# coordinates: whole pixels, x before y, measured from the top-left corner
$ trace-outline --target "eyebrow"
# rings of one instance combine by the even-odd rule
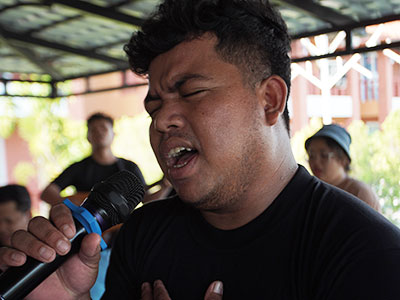
[[[185,75],[179,78],[174,82],[172,86],[168,87],[168,92],[173,92],[177,90],[184,84],[188,81],[194,79],[199,79],[208,80],[206,81],[212,80],[212,79],[199,74],[185,74]],[[160,96],[158,95],[152,95],[151,96],[150,91],[145,98],[143,103],[148,103],[152,101],[160,100]]]
[[[175,90],[179,89],[182,85],[188,81],[193,79],[197,79],[210,80],[210,78],[204,76],[199,74],[185,74],[185,75],[178,79],[170,90],[174,91]]]

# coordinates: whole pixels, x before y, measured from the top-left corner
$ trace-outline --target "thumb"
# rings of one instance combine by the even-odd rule
[[[101,249],[100,244],[100,237],[98,234],[92,233],[84,237],[84,238],[82,242],[81,247],[79,254],[80,258],[81,259],[83,263],[90,267],[95,267],[98,265],[100,258],[100,253]]]
[[[220,281],[216,281],[212,282],[207,290],[204,300],[222,300],[223,290],[223,283]]]
[[[100,236],[94,232],[84,237],[82,241],[80,250],[78,255],[74,255],[61,266],[57,271],[59,278],[63,284],[63,286],[75,295],[83,295],[87,293],[93,285],[95,283],[98,271],[98,266],[100,258]]]

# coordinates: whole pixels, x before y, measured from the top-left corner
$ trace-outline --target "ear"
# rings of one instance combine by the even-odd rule
[[[87,132],[86,138],[87,137],[88,142],[91,144],[92,142],[91,141],[91,137],[89,133],[89,129]]]
[[[280,115],[282,114],[284,110],[286,105],[286,101],[288,90],[287,86],[285,82],[279,75],[273,75],[261,81],[261,82],[257,90],[257,95],[261,102],[261,104],[264,108],[265,116],[267,124],[271,126],[276,124]]]

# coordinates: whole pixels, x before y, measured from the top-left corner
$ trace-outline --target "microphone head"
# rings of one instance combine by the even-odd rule
[[[144,187],[141,181],[132,173],[126,170],[122,170],[103,181],[94,185],[88,197],[85,201],[82,206],[89,210],[97,219],[102,229],[105,230],[112,226],[125,222],[133,210],[142,199],[144,194]]]

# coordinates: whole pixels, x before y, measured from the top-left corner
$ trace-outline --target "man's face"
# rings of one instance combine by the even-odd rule
[[[169,51],[158,56],[152,62],[149,69],[149,93],[145,101],[145,108],[151,116],[150,137],[152,147],[163,171],[171,182],[182,200],[204,210],[215,210],[231,207],[250,189],[255,177],[260,175],[260,169],[257,162],[262,154],[261,139],[261,127],[263,127],[263,108],[260,109],[255,92],[246,84],[238,67],[221,60],[214,48],[217,39],[209,35],[205,35],[201,38],[181,43]]]
[[[104,119],[99,119],[92,121],[88,126],[88,131],[87,136],[88,140],[94,149],[95,148],[101,148],[110,147],[112,143],[114,135],[113,128],[110,122]]]
[[[11,237],[14,232],[18,230],[22,229],[26,230],[29,222],[30,216],[29,212],[24,213],[17,210],[16,203],[13,201],[8,201],[0,204],[0,245],[11,246]]]

